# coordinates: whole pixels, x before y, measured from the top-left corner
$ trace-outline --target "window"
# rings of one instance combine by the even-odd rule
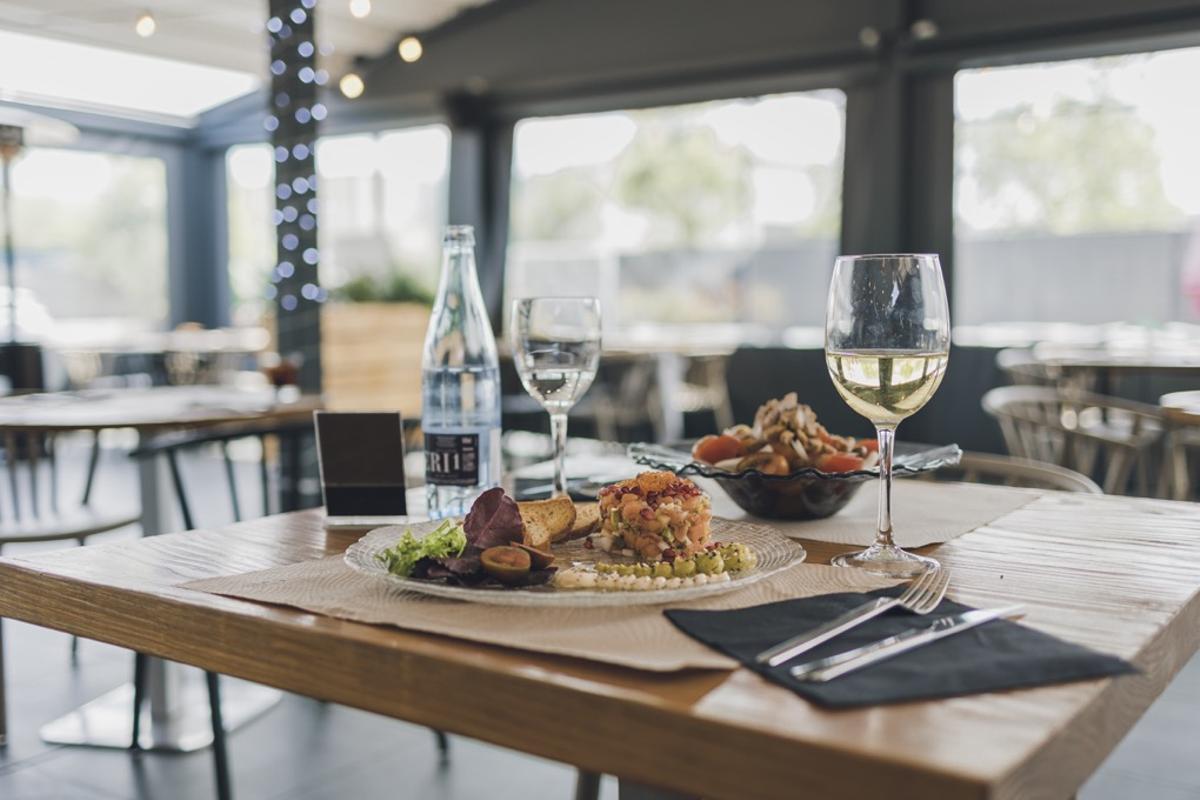
[[[602,298],[607,327],[629,332],[646,323],[753,323],[772,328],[822,324],[825,292],[813,294],[810,287],[827,279],[839,241],[845,95],[833,90],[642,110],[524,120],[516,126],[510,242],[506,270],[506,297],[559,293],[593,294]],[[822,276],[817,281],[804,280],[805,273]]]
[[[1194,101],[1194,76],[1200,73],[1200,48],[1125,56],[963,71],[956,78],[955,295],[953,308],[957,324],[1024,323],[1104,323],[1118,321],[1158,324],[1200,317],[1200,148],[1200,107]]]
[[[447,214],[449,130],[438,125],[380,133],[325,137],[318,142],[316,158],[319,178],[321,282],[336,295],[341,290],[359,298],[399,299],[406,294],[432,294],[439,274],[441,237]],[[264,290],[269,282],[275,262],[273,175],[271,148],[265,144],[234,146],[227,154],[229,209],[229,268],[237,323],[258,323],[264,308]]]
[[[165,164],[159,158],[29,147],[13,166],[13,209],[21,326],[36,337],[51,333],[50,320],[55,320],[54,336],[68,335],[74,328],[87,329],[87,322],[106,317],[109,329],[146,330],[161,328],[167,318],[167,241]]]

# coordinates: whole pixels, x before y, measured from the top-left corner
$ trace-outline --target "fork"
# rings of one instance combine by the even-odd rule
[[[925,615],[935,609],[944,597],[950,580],[949,571],[944,567],[924,573],[912,581],[901,595],[894,597],[883,597],[869,601],[814,629],[798,635],[759,653],[755,658],[758,663],[770,666],[778,666],[807,651],[895,607],[900,607],[916,615]]]

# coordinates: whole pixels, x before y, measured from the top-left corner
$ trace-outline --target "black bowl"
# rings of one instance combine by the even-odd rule
[[[732,473],[692,459],[689,451],[669,446],[637,443],[629,446],[628,454],[635,462],[655,469],[668,470],[684,476],[693,475],[710,478],[717,482],[738,506],[751,515],[764,518],[802,520],[827,518],[843,508],[863,484],[878,479],[878,468],[841,473],[829,473],[813,468],[804,468],[785,476],[769,475],[754,469]],[[934,447],[900,444],[893,462],[893,475],[898,477],[928,472],[958,463],[963,453],[957,445]]]

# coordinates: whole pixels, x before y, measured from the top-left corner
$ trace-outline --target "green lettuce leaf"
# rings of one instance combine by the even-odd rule
[[[417,539],[410,530],[406,530],[396,544],[380,553],[377,557],[390,573],[405,577],[409,576],[419,561],[425,558],[435,559],[456,557],[462,554],[467,545],[467,538],[462,526],[458,521],[446,520],[436,529],[421,539]]]

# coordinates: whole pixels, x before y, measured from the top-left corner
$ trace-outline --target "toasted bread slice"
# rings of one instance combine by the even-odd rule
[[[581,538],[599,529],[601,520],[598,502],[580,502],[575,504],[576,514],[575,521],[572,527],[554,541],[563,541]]]
[[[525,527],[523,543],[541,549],[549,548],[550,544],[558,538],[562,538],[575,525],[576,511],[574,502],[564,496],[546,500],[519,502],[518,507]]]

